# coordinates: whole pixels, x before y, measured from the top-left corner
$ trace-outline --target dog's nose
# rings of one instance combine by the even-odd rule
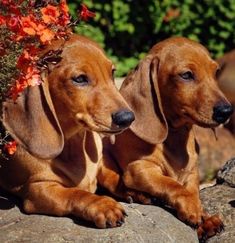
[[[228,118],[232,115],[233,111],[233,107],[229,104],[218,104],[220,105],[216,105],[213,109],[213,114],[212,119],[218,123],[221,124],[227,121]]]
[[[114,113],[112,113],[112,120],[114,124],[122,128],[128,127],[135,119],[134,113],[133,112],[129,110],[123,110],[125,109],[121,110],[120,110]]]

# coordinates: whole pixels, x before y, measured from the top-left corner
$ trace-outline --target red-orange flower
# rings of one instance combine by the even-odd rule
[[[5,5],[9,5],[12,4],[12,1],[10,0],[1,0],[1,4]]]
[[[33,86],[40,85],[41,83],[40,71],[35,67],[31,66],[30,65],[27,69],[27,71],[25,77],[26,81],[28,85],[29,86]]]
[[[21,70],[23,71],[25,68],[26,67],[27,67],[32,60],[32,59],[27,50],[24,50],[21,55],[18,59],[16,67]]]
[[[19,95],[28,85],[26,79],[24,77],[20,77],[20,78],[17,79],[19,80],[16,80],[14,85],[13,85],[9,91],[9,97],[14,101],[16,101]]]
[[[2,25],[6,24],[6,17],[2,15],[0,15],[0,25]]]
[[[44,22],[44,23],[48,24],[52,24],[57,22],[58,20],[59,15],[60,17],[60,11],[59,13],[58,7],[56,7],[52,5],[48,4],[47,6],[41,9],[42,19]]]
[[[20,21],[18,16],[9,16],[7,19],[7,25],[10,29],[11,30],[15,32],[17,32],[19,30],[20,26]]]
[[[60,5],[59,5],[61,10],[63,14],[69,14],[69,10],[68,6],[66,2],[66,0],[61,0]]]
[[[40,41],[43,43],[41,44],[46,44],[53,40],[55,37],[55,32],[47,28],[43,29],[41,29],[37,34],[39,35]]]
[[[85,4],[81,4],[81,8],[80,15],[81,20],[87,21],[89,19],[87,18],[91,18],[95,17],[95,13],[90,11]]]
[[[17,148],[17,144],[16,141],[11,141],[7,143],[4,145],[4,150],[8,152],[7,153],[10,155],[12,155],[16,152]]]
[[[38,54],[39,49],[34,46],[30,45],[26,46],[22,53],[19,57],[17,61],[16,67],[22,72],[20,73],[26,73],[27,71],[28,66],[32,65],[36,65],[35,64],[38,59],[37,52]]]
[[[61,14],[59,18],[59,23],[61,26],[65,26],[69,24],[70,22],[70,18],[68,4],[67,6],[66,0],[63,0],[60,2],[60,6],[59,4]]]
[[[29,15],[25,17],[21,17],[21,20],[20,20],[23,32],[27,34],[32,36],[36,35],[36,31],[38,27],[38,24],[34,16],[33,15]]]
[[[9,92],[9,96],[15,101],[16,101],[19,95],[23,90],[29,86],[33,86],[40,85],[42,81],[41,82],[40,70],[38,70],[33,64],[35,63],[32,63],[32,64],[25,68],[24,72],[21,73],[19,77],[15,82],[15,83],[11,88]]]

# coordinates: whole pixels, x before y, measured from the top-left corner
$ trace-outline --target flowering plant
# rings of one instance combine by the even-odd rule
[[[56,39],[67,39],[72,32],[72,27],[77,24],[80,20],[85,20],[96,15],[88,10],[86,6],[82,4],[81,9],[78,13],[78,19],[74,21],[71,20],[66,0],[0,0],[0,88],[0,105],[6,98],[10,98],[15,101],[22,91],[29,86],[40,85],[42,81],[40,76],[41,70],[45,68],[49,62],[58,63],[61,59],[61,50],[48,52],[41,60],[38,55],[42,49]],[[6,157],[6,152],[13,155],[16,150],[16,142],[12,140],[8,132],[0,125],[0,154]]]

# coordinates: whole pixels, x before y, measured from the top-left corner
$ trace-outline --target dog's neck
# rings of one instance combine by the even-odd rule
[[[60,119],[59,118],[59,122],[63,132],[65,140],[65,142],[67,141],[74,136],[84,137],[86,132],[86,129],[81,125],[76,124],[72,119],[67,118],[66,120]]]
[[[97,133],[91,131],[81,130],[73,136],[66,140],[65,143],[64,148],[60,156],[63,161],[71,161],[84,160],[84,162],[88,159],[93,162],[96,163],[99,159],[101,152],[102,148],[101,143],[101,139]]]
[[[178,128],[174,128],[170,127],[169,128],[167,139],[164,142],[164,149],[165,157],[166,155],[168,161],[172,161],[173,165],[174,165],[175,169],[181,169],[185,168],[188,164],[192,156],[196,155],[194,148],[191,152],[189,148],[193,148],[192,143],[195,143],[194,139],[194,135],[192,131],[192,126],[182,126]]]
[[[192,130],[192,126],[185,126],[187,125],[176,128],[169,126],[168,127],[168,135],[164,143],[176,143],[180,142],[179,146],[183,144],[181,143],[186,143],[188,139],[189,135]]]

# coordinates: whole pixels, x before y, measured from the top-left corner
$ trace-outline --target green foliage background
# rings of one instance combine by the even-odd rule
[[[225,52],[230,50],[235,47],[235,0],[154,0],[73,0],[68,1],[72,15],[75,14],[76,10],[83,1],[92,11],[96,12],[96,17],[88,23],[79,25],[76,30],[78,33],[83,34],[99,42],[105,49],[109,56],[116,64],[117,71],[116,76],[124,76],[129,70],[135,66],[140,58],[142,58],[152,45],[159,41],[171,36],[184,36],[200,42],[206,46],[215,58],[219,57]]]

